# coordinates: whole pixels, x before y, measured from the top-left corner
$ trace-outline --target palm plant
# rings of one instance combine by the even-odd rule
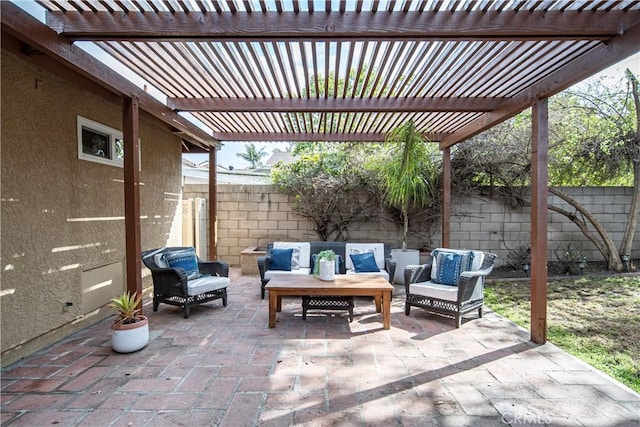
[[[256,169],[257,167],[262,165],[262,158],[267,155],[264,148],[257,149],[255,143],[249,143],[245,148],[245,153],[237,153],[237,156],[250,163],[250,169]]]
[[[139,315],[140,309],[138,308],[142,300],[142,295],[137,295],[137,293],[131,294],[128,291],[117,297],[112,298],[108,306],[117,310],[116,314],[117,318],[113,323],[119,325],[136,323],[141,320],[141,316]]]
[[[409,217],[410,207],[422,208],[427,206],[435,194],[434,184],[437,170],[430,158],[426,144],[428,140],[416,127],[413,121],[409,120],[389,133],[386,138],[386,143],[390,145],[392,160],[383,161],[379,166],[380,181],[384,197],[388,205],[399,209],[403,217],[402,250],[407,252],[407,240],[409,225]]]

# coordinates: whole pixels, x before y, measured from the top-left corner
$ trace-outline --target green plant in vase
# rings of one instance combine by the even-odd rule
[[[336,262],[337,256],[333,250],[326,250],[319,252],[316,256],[313,274],[322,280],[333,280],[335,274]]]
[[[128,291],[112,299],[108,306],[112,308],[116,309],[115,318],[111,326],[112,330],[111,335],[112,348],[117,352],[122,353],[130,353],[144,348],[149,343],[149,333],[148,318],[141,314],[140,305],[142,301],[142,296],[135,293],[132,294]]]

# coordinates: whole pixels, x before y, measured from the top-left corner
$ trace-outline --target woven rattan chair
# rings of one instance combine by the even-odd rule
[[[482,318],[484,279],[492,271],[496,258],[495,254],[477,251],[465,251],[445,249],[435,249],[428,264],[407,266],[404,271],[406,296],[405,307],[405,315],[410,315],[411,306],[420,307],[430,313],[453,318],[457,329],[461,326],[462,316],[472,311],[478,310],[478,316]],[[455,285],[438,283],[438,269],[436,253],[445,254],[473,254],[470,270],[463,268]]]
[[[223,306],[227,306],[227,288],[230,284],[229,277],[229,267],[224,261],[203,261],[198,258],[197,262],[199,271],[202,276],[192,280],[188,279],[186,272],[181,268],[168,268],[158,265],[163,254],[172,251],[177,251],[188,249],[187,247],[168,247],[144,251],[141,256],[145,266],[151,270],[153,282],[153,312],[157,311],[160,303],[182,307],[185,319],[189,317],[190,307],[218,299],[222,299]]]

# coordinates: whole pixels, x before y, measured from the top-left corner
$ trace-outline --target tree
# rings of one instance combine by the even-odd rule
[[[381,188],[385,200],[389,206],[398,208],[401,213],[403,222],[402,229],[402,250],[407,252],[407,240],[409,229],[409,218],[411,206],[423,209],[435,198],[436,190],[435,183],[438,173],[427,150],[427,139],[416,127],[413,121],[409,120],[389,133],[386,138],[387,150],[384,156],[377,159],[373,164],[373,169],[378,176],[378,184]]]
[[[551,193],[559,197],[569,204],[576,212],[565,212],[570,218],[593,243],[603,255],[610,269],[618,271],[624,268],[619,254],[630,253],[637,224],[640,198],[640,138],[638,133],[640,129],[638,90],[637,79],[628,69],[626,73],[627,85],[620,82],[613,85],[602,79],[592,81],[583,89],[576,89],[569,91],[556,102],[565,110],[580,118],[575,123],[580,125],[578,138],[570,132],[560,132],[574,153],[572,161],[566,161],[566,156],[559,157],[553,164],[555,170],[565,172],[563,182],[572,181],[567,173],[579,168],[589,177],[588,185],[629,184],[633,182],[633,194],[624,235],[619,247],[593,215],[581,205],[557,189],[550,189]],[[566,127],[567,120],[563,117],[559,124],[561,129]]]
[[[612,85],[600,80],[592,81],[585,86],[561,93],[550,101],[549,146],[549,192],[570,205],[573,210],[568,210],[559,205],[549,204],[549,209],[563,215],[573,222],[603,255],[609,269],[620,271],[623,267],[620,254],[629,254],[637,224],[640,207],[640,105],[637,78],[628,72],[626,77],[628,82],[627,90],[619,90],[626,85]],[[455,182],[471,182],[476,185],[487,186],[505,196],[513,206],[530,206],[530,201],[524,190],[530,183],[530,113],[526,112],[476,137],[468,144],[463,144],[455,151],[452,166],[456,177]],[[634,188],[626,229],[621,243],[618,248],[610,235],[594,215],[582,205],[562,191],[557,187],[572,185],[618,185],[632,183]]]
[[[380,151],[381,144],[306,142],[297,142],[292,152],[300,159],[293,164],[276,166],[272,171],[271,178],[275,187],[286,194],[295,195],[296,201],[293,209],[297,213],[307,218],[314,224],[316,233],[322,240],[335,239],[348,239],[348,225],[355,222],[370,220],[379,217],[381,192],[375,184],[378,180],[373,170],[362,168],[374,154]],[[372,96],[386,95],[384,85],[378,87],[379,78],[377,71],[365,65],[359,73],[353,68],[345,78],[336,78],[335,72],[330,72],[327,77],[314,75],[310,76],[307,86],[300,95],[304,97],[327,97],[361,93],[368,93]],[[305,129],[320,132],[340,131],[346,126],[359,122],[361,113],[351,113],[346,116],[340,116],[342,121],[334,120],[334,114],[316,113],[290,113],[285,118],[286,128],[291,131]]]
[[[271,171],[271,179],[275,188],[284,193],[295,196],[293,211],[306,218],[314,224],[314,229],[320,240],[326,241],[331,240],[349,240],[348,226],[353,223],[372,220],[377,217],[379,203],[374,192],[368,184],[371,180],[361,168],[354,164],[356,157],[344,144],[316,143],[314,144],[302,144],[296,161],[287,165],[277,164]]]
[[[249,169],[255,169],[260,166],[262,166],[262,158],[267,155],[264,148],[258,150],[255,145],[255,143],[249,143],[245,148],[245,153],[237,153],[237,156],[250,163]]]
[[[626,74],[631,90],[631,94],[635,111],[635,134],[629,131],[630,137],[626,145],[627,152],[633,168],[633,186],[634,190],[627,223],[620,249],[620,254],[631,254],[631,249],[640,213],[640,91],[638,77],[634,75],[627,68]]]

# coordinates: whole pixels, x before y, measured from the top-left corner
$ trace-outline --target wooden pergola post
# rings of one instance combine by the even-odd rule
[[[548,178],[548,99],[536,99],[532,108],[532,197],[531,220],[531,341],[542,345],[546,342],[547,322],[547,256]]]
[[[443,147],[443,183],[442,228],[442,239],[441,246],[445,248],[450,247],[450,216],[451,194],[451,174],[450,151],[450,147]]]
[[[139,150],[139,120],[138,97],[133,96],[123,98],[123,128],[124,150],[124,179],[125,225],[126,253],[125,257],[126,265],[126,287],[128,292],[141,294],[142,290],[141,263],[140,208],[139,187],[139,171],[140,167]]]
[[[211,260],[217,260],[217,255],[217,187],[217,146],[210,146],[209,151],[209,239],[208,258]]]

